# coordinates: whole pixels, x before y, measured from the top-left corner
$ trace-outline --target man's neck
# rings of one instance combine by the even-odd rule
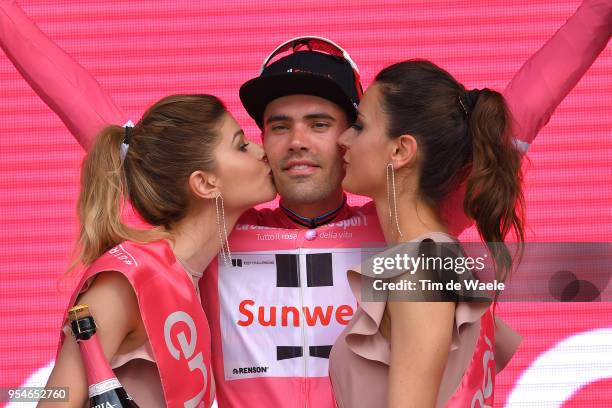
[[[301,218],[308,219],[325,218],[327,215],[334,219],[334,214],[340,211],[344,205],[346,197],[343,191],[339,191],[334,197],[315,203],[310,204],[300,203],[288,203],[281,198],[280,205],[285,212],[295,221]],[[301,224],[305,222],[305,220],[300,220],[303,222],[298,222],[295,224]],[[307,225],[303,225],[304,227],[308,227]]]

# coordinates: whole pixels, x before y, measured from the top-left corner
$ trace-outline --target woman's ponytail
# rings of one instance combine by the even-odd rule
[[[87,267],[107,250],[126,240],[141,242],[170,238],[173,225],[185,217],[189,210],[192,198],[187,187],[189,176],[197,170],[212,171],[216,165],[213,152],[219,141],[219,129],[227,111],[222,102],[212,95],[200,94],[179,95],[165,97],[149,108],[135,127],[128,129],[118,126],[109,126],[100,133],[82,165],[80,193],[77,206],[80,229],[73,262],[69,269],[70,273],[79,263]],[[147,229],[135,229],[122,222],[123,209],[130,203],[141,218],[153,228]]]
[[[480,237],[488,246],[495,260],[497,279],[504,280],[509,272],[512,264],[512,256],[503,242],[508,233],[513,230],[519,243],[524,241],[524,199],[522,189],[521,154],[514,145],[511,138],[509,113],[503,97],[500,93],[487,89],[477,91],[470,91],[459,97],[460,105],[468,117],[468,136],[471,140],[473,149],[471,169],[466,181],[466,193],[464,201],[464,212],[475,221]]]
[[[122,211],[127,200],[127,184],[120,147],[125,138],[125,128],[118,126],[109,126],[99,134],[93,146],[85,158],[82,165],[80,185],[80,192],[77,204],[77,212],[80,226],[77,243],[75,250],[76,256],[69,270],[70,272],[77,264],[89,265],[102,254],[115,245],[127,239],[141,238],[145,231],[138,231],[125,225],[122,221]]]

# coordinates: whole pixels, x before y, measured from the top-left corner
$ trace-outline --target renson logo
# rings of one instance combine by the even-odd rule
[[[261,367],[262,366],[254,366],[252,367],[246,367],[234,368],[233,370],[233,374],[235,375],[246,374],[263,373],[267,373],[269,367],[265,366]]]

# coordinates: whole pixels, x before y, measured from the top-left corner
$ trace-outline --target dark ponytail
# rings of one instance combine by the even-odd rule
[[[498,92],[486,89],[477,92],[476,100],[471,104],[468,96],[465,103],[462,95],[459,102],[466,105],[468,121],[468,132],[473,148],[471,169],[466,181],[466,194],[464,200],[464,210],[467,216],[475,221],[481,239],[486,242],[496,261],[498,279],[504,280],[512,265],[512,258],[506,246],[497,244],[502,242],[511,229],[519,242],[524,241],[524,199],[522,189],[521,154],[512,141],[509,126],[511,121],[503,96]]]
[[[447,72],[430,62],[422,60],[409,60],[386,67],[376,77],[375,84],[379,86],[383,110],[387,117],[387,135],[393,139],[408,133],[416,138],[421,159],[419,165],[420,176],[418,190],[422,199],[435,208],[440,208],[445,200],[465,183],[466,193],[463,203],[463,210],[476,224],[480,237],[488,246],[496,262],[496,279],[503,281],[510,270],[513,258],[503,241],[508,232],[513,229],[519,242],[524,240],[522,179],[520,153],[511,140],[509,113],[502,95],[489,89],[469,92]]]

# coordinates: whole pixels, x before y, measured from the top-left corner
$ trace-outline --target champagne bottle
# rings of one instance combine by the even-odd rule
[[[105,357],[100,343],[96,333],[96,325],[87,305],[78,305],[68,310],[70,326],[79,346],[86,373],[89,386],[89,408],[106,408],[110,407],[117,408],[121,407],[138,408],[138,406],[121,385],[115,375]]]

